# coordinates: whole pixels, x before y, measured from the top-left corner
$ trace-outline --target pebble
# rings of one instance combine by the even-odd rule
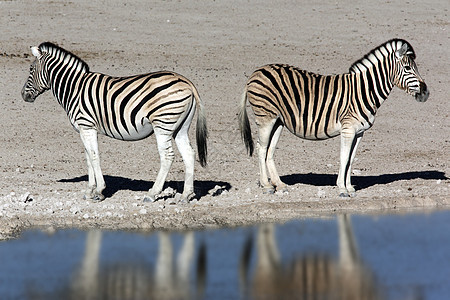
[[[318,197],[320,198],[324,198],[326,194],[326,192],[320,188],[319,187],[317,194]]]
[[[352,171],[353,176],[354,175],[358,175],[356,176],[361,175],[362,171],[361,173],[361,170],[355,169],[353,170]]]
[[[144,208],[140,210],[139,213],[142,214],[147,214],[147,209]]]

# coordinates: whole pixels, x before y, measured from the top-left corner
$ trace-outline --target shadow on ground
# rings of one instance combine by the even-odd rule
[[[379,184],[386,184],[398,181],[419,179],[432,180],[448,180],[450,178],[446,177],[444,172],[433,170],[429,171],[405,172],[402,173],[385,174],[374,176],[352,176],[352,183],[358,191]],[[337,175],[309,173],[307,174],[293,174],[280,177],[282,181],[289,185],[298,184],[298,183],[319,186],[336,186]]]
[[[105,175],[104,178],[106,184],[106,188],[103,193],[108,198],[112,196],[117,192],[121,190],[139,191],[146,192],[152,187],[154,183],[153,181],[135,180],[123,177]],[[231,188],[231,184],[227,182],[217,181],[194,181],[194,191],[198,199],[209,194],[213,196],[219,195],[224,191],[229,191]],[[180,193],[183,191],[184,181],[170,181],[165,183],[164,188],[170,187]],[[67,179],[61,179],[57,182],[69,183],[82,182],[88,182],[88,175]]]

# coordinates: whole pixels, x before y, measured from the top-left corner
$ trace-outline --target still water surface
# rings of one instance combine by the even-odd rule
[[[0,242],[0,299],[289,299],[450,299],[450,210],[430,213],[376,216],[343,215],[327,219],[306,219],[290,221],[284,224],[268,224],[250,227],[184,232],[155,232],[147,233],[131,232],[63,230],[50,233],[34,230],[25,232],[17,239]]]

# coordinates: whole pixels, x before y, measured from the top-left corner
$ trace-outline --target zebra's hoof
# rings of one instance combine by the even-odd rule
[[[190,200],[192,200],[194,198],[195,194],[192,192],[186,195],[180,195],[182,196],[178,199],[178,203],[185,205],[183,204],[189,204]]]
[[[156,198],[151,196],[145,196],[143,200],[143,202],[152,203],[156,201]]]
[[[101,194],[99,195],[95,194],[97,195],[86,195],[86,193],[83,197],[83,200],[87,200],[95,203],[103,201],[105,198],[105,196]]]
[[[189,199],[185,198],[184,199],[180,199],[180,201],[178,203],[181,205],[188,205],[190,201]]]
[[[349,198],[350,197],[349,193],[346,192],[344,193],[345,192],[341,193],[340,192],[339,197],[344,198]]]
[[[105,199],[105,195],[104,197],[101,193],[100,195],[93,195],[95,196],[91,199],[92,203],[93,201],[94,203],[103,201]]]
[[[279,188],[277,185],[276,191],[279,193],[284,193],[282,194],[287,193],[288,193],[288,188],[285,184],[284,186],[280,186]]]
[[[275,189],[272,187],[268,188],[264,188],[264,192],[262,193],[267,194],[273,194],[275,193]]]

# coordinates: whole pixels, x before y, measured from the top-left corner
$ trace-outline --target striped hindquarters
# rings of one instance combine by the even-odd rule
[[[291,132],[300,137],[308,139],[326,139],[339,134],[339,118],[341,113],[347,106],[349,79],[348,74],[341,75],[323,76],[307,72],[291,66],[285,65],[272,64],[259,68],[252,74],[247,83],[247,96],[254,112],[258,123],[269,122],[275,118],[280,118],[283,123]]]
[[[138,140],[146,137],[158,128],[171,134],[176,130],[195,106],[193,99],[193,84],[182,76],[175,73],[162,71],[154,73],[119,78],[97,73],[90,73],[84,83],[81,95],[80,112],[77,116],[76,124],[83,126],[95,126],[100,132],[115,138],[125,140]]]

